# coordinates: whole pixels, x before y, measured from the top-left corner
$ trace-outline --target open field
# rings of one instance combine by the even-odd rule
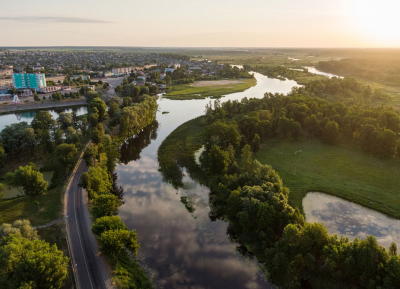
[[[6,200],[0,200],[0,224],[5,223],[11,223],[16,220],[23,219],[29,219],[32,226],[42,225],[57,219],[62,215],[62,190],[59,186],[50,190],[48,190],[46,194],[38,197],[32,198],[27,196],[23,197]],[[35,201],[39,201],[39,211],[37,208]]]
[[[171,87],[170,91],[165,95],[166,98],[178,100],[193,99],[202,99],[208,97],[212,97],[217,98],[229,94],[243,91],[255,85],[257,81],[253,78],[249,79],[235,80],[204,81],[209,85],[205,87],[203,83],[196,86],[197,83],[191,84],[187,84],[176,86]]]
[[[302,209],[302,199],[308,191],[318,191],[328,193],[354,202],[379,211],[396,218],[400,218],[400,200],[398,196],[400,184],[400,160],[383,158],[378,157],[364,153],[358,148],[348,145],[333,146],[324,144],[319,140],[309,140],[294,141],[278,139],[274,139],[262,145],[258,153],[254,157],[263,164],[269,164],[278,172],[284,183],[290,190],[289,202],[292,206]],[[295,154],[298,150],[302,151]]]

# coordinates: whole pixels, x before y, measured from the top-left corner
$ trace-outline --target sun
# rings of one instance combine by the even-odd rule
[[[351,17],[354,28],[367,37],[371,42],[380,46],[400,46],[400,19],[399,15],[400,7],[400,1],[396,0],[357,0],[353,1],[352,0],[350,17]]]

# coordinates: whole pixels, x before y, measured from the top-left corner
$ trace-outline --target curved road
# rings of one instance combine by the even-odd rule
[[[76,171],[73,176],[68,185],[65,197],[65,212],[67,233],[72,255],[76,280],[77,278],[78,288],[83,289],[112,288],[111,281],[105,264],[103,259],[99,254],[97,242],[91,232],[91,222],[87,205],[87,199],[86,192],[82,188],[78,186],[82,174],[86,169],[85,161],[81,160]]]

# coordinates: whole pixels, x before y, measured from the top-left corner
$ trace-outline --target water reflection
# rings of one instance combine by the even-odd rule
[[[275,288],[268,284],[255,259],[250,258],[245,250],[237,244],[231,242],[227,229],[228,223],[217,219],[212,221],[208,215],[212,215],[209,205],[209,189],[190,178],[187,172],[183,169],[183,187],[175,190],[172,185],[163,182],[157,159],[157,151],[163,140],[181,124],[203,114],[205,105],[210,99],[191,100],[183,101],[162,98],[158,100],[159,108],[157,115],[158,127],[155,139],[140,140],[142,136],[133,141],[138,148],[133,154],[131,147],[128,151],[128,156],[122,156],[125,162],[117,167],[118,182],[125,190],[125,204],[120,207],[120,215],[129,228],[137,230],[141,247],[139,254],[144,260],[145,265],[150,268],[160,286],[164,288]],[[220,100],[240,100],[244,97],[253,98],[263,98],[265,92],[271,92],[288,93],[297,82],[271,79],[256,72],[257,85],[243,92],[231,94]],[[180,202],[182,197],[196,210],[190,212],[184,202]],[[169,114],[162,114],[161,111],[169,111]]]
[[[18,113],[13,113],[2,115],[0,117],[0,132],[7,125],[24,121],[30,124],[32,121],[37,112],[22,112],[24,113],[16,112]],[[87,113],[87,107],[85,106],[81,106],[83,107],[65,108],[55,109],[51,110],[47,110],[55,119],[58,118],[59,114],[62,112],[72,113],[73,111],[78,115],[82,115]]]
[[[307,222],[323,222],[327,228],[329,233],[348,236],[351,240],[356,237],[360,239],[364,238],[368,235],[374,235],[380,245],[389,248],[391,242],[400,243],[400,220],[393,219],[388,217],[383,214],[354,203],[327,194],[315,192],[309,192],[303,200],[303,207]]]
[[[148,126],[141,131],[133,137],[125,141],[125,143],[121,146],[120,150],[121,154],[120,161],[125,164],[127,164],[132,161],[136,161],[136,160],[140,159],[140,154],[144,148],[148,146],[151,142],[151,140],[157,139],[157,131],[159,124],[156,119]]]
[[[309,70],[307,71],[314,74],[322,75],[330,78],[335,77],[339,78],[343,78],[344,77],[333,74],[325,72],[319,70],[314,67],[304,67]]]

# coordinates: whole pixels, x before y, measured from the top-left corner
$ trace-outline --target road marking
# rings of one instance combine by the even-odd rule
[[[77,186],[75,186],[74,193],[74,209],[76,222],[78,234],[79,239],[81,247],[82,253],[84,260],[88,275],[91,287],[92,289],[93,287],[92,282],[90,277],[91,277],[89,272],[87,264],[85,255],[83,249],[82,241],[80,235],[78,222],[76,210],[76,205],[75,207],[76,201],[76,192]]]

